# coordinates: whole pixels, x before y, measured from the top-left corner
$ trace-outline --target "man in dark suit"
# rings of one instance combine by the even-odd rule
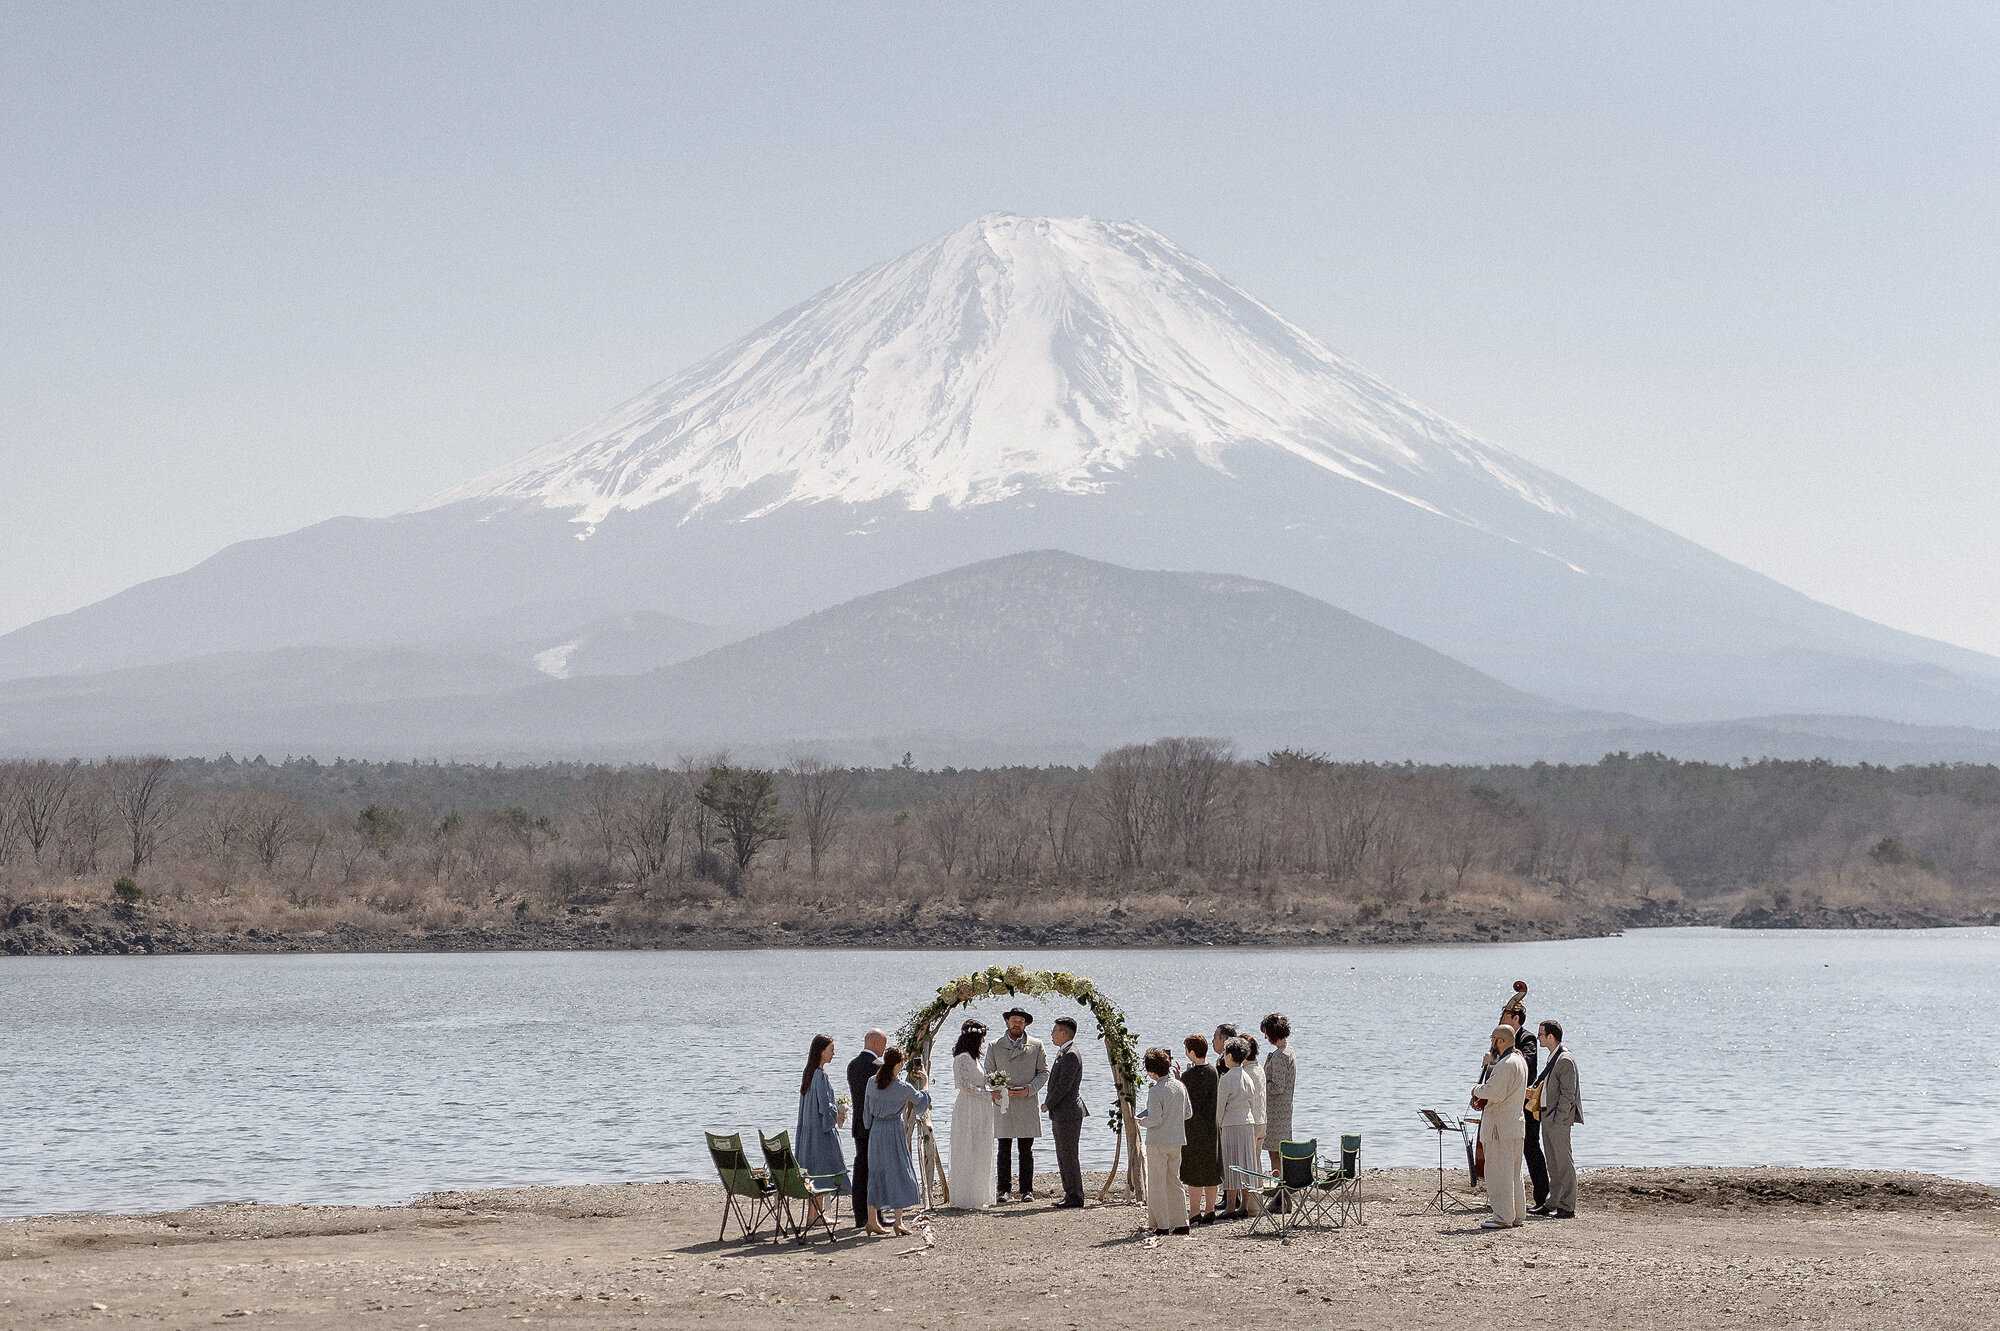
[[[851,1176],[852,1221],[857,1229],[865,1229],[867,1224],[868,1145],[869,1135],[865,1112],[867,1087],[880,1068],[880,1056],[887,1048],[887,1034],[879,1029],[870,1029],[863,1038],[864,1050],[847,1064],[846,1074],[851,1096],[850,1124],[856,1150]]]
[[[1080,1096],[1083,1064],[1074,1046],[1076,1021],[1065,1016],[1053,1022],[1052,1035],[1059,1050],[1050,1068],[1043,1108],[1049,1115],[1064,1195],[1055,1208],[1082,1208],[1085,1204],[1080,1159],[1080,1135],[1083,1122],[1090,1114]]]
[[[1531,1181],[1533,1197],[1531,1210],[1538,1214],[1548,1203],[1550,1176],[1540,1138],[1540,1125],[1534,1114],[1525,1117],[1525,1131],[1523,1155]],[[1540,1048],[1536,1034],[1526,1028],[1524,1007],[1511,1004],[1502,1013],[1503,1024],[1513,1027],[1516,1034],[1515,1048],[1527,1063],[1528,1085],[1533,1086],[1537,1079]]]

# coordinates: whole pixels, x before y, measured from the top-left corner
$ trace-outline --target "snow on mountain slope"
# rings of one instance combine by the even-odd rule
[[[432,497],[424,510],[470,501],[529,500],[563,511],[588,529],[613,514],[680,497],[693,515],[746,492],[761,495],[751,518],[792,503],[894,501],[910,509],[995,503],[1035,489],[1088,495],[1145,457],[1181,453],[1225,474],[1233,448],[1274,449],[1440,517],[1490,531],[1514,501],[1563,518],[1637,527],[1628,515],[1451,424],[1345,360],[1143,224],[989,215],[830,288],[738,342],[628,402],[601,420],[486,476]]]
[[[988,215],[839,284],[570,436],[388,520],[335,519],[280,537],[236,544],[195,568],[0,637],[0,681],[313,646],[378,653],[444,643],[533,641],[541,678],[639,669],[689,644],[603,624],[683,621],[760,628],[976,562],[1052,547],[1120,566],[1242,575],[1292,589],[1430,647],[1512,686],[1569,704],[1684,722],[1787,713],[1876,716],[1919,725],[2000,727],[2000,660],[1865,622],[1719,557],[1477,437],[1393,391],[1142,224]]]

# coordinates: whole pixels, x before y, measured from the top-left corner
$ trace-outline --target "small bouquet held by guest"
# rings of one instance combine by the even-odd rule
[[[850,1117],[851,1103],[851,1098],[846,1095],[837,1095],[834,1101],[836,1109],[836,1124],[844,1127]]]

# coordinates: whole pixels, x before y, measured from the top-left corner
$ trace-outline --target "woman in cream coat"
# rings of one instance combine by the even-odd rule
[[[1144,1070],[1152,1079],[1145,1106],[1137,1117],[1146,1132],[1146,1178],[1148,1219],[1156,1235],[1189,1233],[1190,1215],[1187,1195],[1180,1186],[1181,1158],[1194,1108],[1187,1090],[1174,1075],[1171,1051],[1155,1047],[1144,1054]]]
[[[1245,1201],[1250,1184],[1239,1171],[1258,1173],[1262,1167],[1257,1152],[1255,1113],[1255,1082],[1244,1066],[1249,1047],[1239,1037],[1228,1040],[1225,1055],[1228,1070],[1221,1076],[1217,1096],[1217,1115],[1223,1171],[1224,1205],[1223,1218],[1239,1218],[1249,1213]]]

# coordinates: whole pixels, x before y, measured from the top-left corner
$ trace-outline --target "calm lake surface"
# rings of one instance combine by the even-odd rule
[[[701,1131],[791,1128],[805,1047],[813,1031],[835,1034],[843,1063],[871,1023],[893,1029],[945,980],[997,960],[1088,974],[1129,1014],[1144,1046],[1283,1010],[1294,1023],[1301,1133],[1362,1132],[1366,1165],[1429,1165],[1436,1149],[1417,1109],[1463,1110],[1484,1039],[1513,979],[1530,981],[1529,1018],[1559,1018],[1580,1061],[1587,1123],[1575,1133],[1580,1164],[1813,1164],[1922,1170],[1999,1184],[2000,929],[1821,933],[1674,929],[1597,940],[1453,947],[1119,951],[584,953],[157,958],[0,958],[0,1216],[84,1209],[147,1210],[218,1200],[395,1203],[425,1189],[710,1175]],[[1086,1169],[1110,1165],[1109,1076],[1086,1016]],[[1039,1036],[1071,1004],[1033,1001]],[[1001,1001],[975,1008],[997,1030]],[[948,1132],[948,1093],[940,1097],[941,1147]]]

